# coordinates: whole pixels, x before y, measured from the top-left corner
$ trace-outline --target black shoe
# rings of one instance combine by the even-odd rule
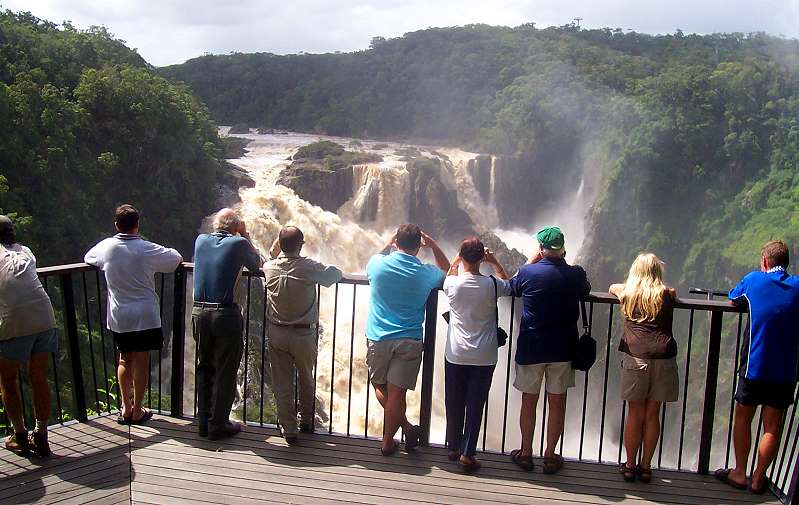
[[[421,426],[413,425],[408,431],[404,433],[405,439],[405,451],[412,451],[419,446],[421,442],[422,431]]]
[[[209,432],[208,425],[208,421],[207,417],[200,416],[198,419],[198,435],[201,437],[207,437]]]
[[[208,434],[209,440],[219,440],[229,438],[241,432],[241,424],[236,422],[228,422],[220,428],[209,429]]]
[[[284,434],[284,438],[287,444],[291,446],[296,445],[298,442],[298,438],[296,434]]]
[[[314,426],[308,423],[300,423],[299,428],[299,432],[307,434],[311,434],[315,432],[315,430]]]

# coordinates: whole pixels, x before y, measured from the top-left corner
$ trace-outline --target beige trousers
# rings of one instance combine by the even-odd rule
[[[316,330],[276,326],[270,323],[268,333],[269,356],[272,378],[272,386],[277,406],[278,419],[283,434],[296,434],[298,430],[298,413],[300,422],[314,426],[315,389],[313,370],[317,353]],[[297,392],[298,390],[299,410],[295,406],[295,371],[298,381]]]

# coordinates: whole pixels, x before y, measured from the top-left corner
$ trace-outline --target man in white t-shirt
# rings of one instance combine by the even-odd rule
[[[174,271],[183,260],[179,252],[142,239],[139,235],[139,212],[132,205],[124,204],[116,209],[115,219],[116,235],[103,240],[87,252],[84,259],[86,263],[97,267],[105,273],[108,293],[107,327],[111,331],[120,354],[118,369],[118,380],[122,397],[123,409],[117,421],[121,424],[143,424],[152,417],[152,412],[142,407],[143,396],[149,380],[149,351],[162,349],[163,343],[159,300],[155,290],[154,274],[158,272],[166,273]],[[130,396],[131,386],[133,390],[133,401]]]
[[[483,411],[489,392],[498,354],[498,344],[497,331],[498,325],[496,297],[510,295],[508,276],[493,254],[487,250],[479,239],[472,237],[462,242],[459,254],[453,261],[443,285],[443,289],[450,302],[449,329],[445,352],[445,398],[447,423],[446,438],[449,459],[457,462],[464,471],[473,471],[481,467],[474,457],[479,434]],[[483,276],[480,272],[480,265],[483,261],[494,268],[499,278]],[[464,271],[458,274],[460,264]]]

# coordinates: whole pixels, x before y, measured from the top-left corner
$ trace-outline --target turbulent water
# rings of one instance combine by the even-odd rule
[[[529,255],[534,251],[533,231],[543,224],[560,224],[567,235],[570,257],[576,254],[582,242],[585,206],[578,192],[573,201],[556,204],[557,216],[536,215],[528,228],[501,229],[493,195],[484,203],[468,172],[468,164],[478,154],[457,149],[360,140],[295,133],[263,135],[240,135],[251,141],[244,156],[230,161],[245,170],[255,181],[255,187],[240,190],[237,205],[257,246],[266,253],[282,225],[297,225],[305,234],[304,255],[338,266],[347,273],[363,273],[367,260],[380,249],[398,225],[408,220],[409,185],[406,164],[396,152],[400,148],[416,147],[424,156],[442,159],[440,178],[445,187],[457,192],[458,206],[467,213],[477,228],[493,231],[509,245]],[[330,425],[334,431],[380,435],[382,427],[382,411],[367,386],[364,329],[369,286],[342,285],[337,288],[321,289],[319,356],[317,370],[317,424]],[[353,197],[335,213],[326,211],[302,199],[292,190],[277,183],[281,171],[288,166],[296,149],[321,139],[334,141],[351,150],[363,150],[380,154],[384,161],[354,166]],[[505,381],[508,356],[502,351],[489,404],[487,447],[497,448],[501,445]],[[432,440],[443,442],[443,360],[436,360]],[[513,419],[518,411],[516,395],[510,392],[508,441],[516,442],[518,434]],[[437,237],[449,256],[453,256],[460,237]],[[442,356],[446,330],[443,320],[438,320],[437,356]],[[409,394],[409,413],[418,413],[419,396],[417,392]],[[501,319],[508,320],[510,307],[501,305]],[[446,311],[446,300],[441,296],[438,310]]]

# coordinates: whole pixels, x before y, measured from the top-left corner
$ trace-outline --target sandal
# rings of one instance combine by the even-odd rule
[[[534,464],[533,459],[531,455],[526,456],[522,455],[522,449],[516,449],[511,451],[510,456],[511,460],[518,466],[526,471],[534,471]]]
[[[544,462],[543,473],[551,475],[556,473],[562,469],[564,462],[563,458],[559,454],[549,458],[544,458]]]
[[[135,421],[132,416],[130,417],[129,424],[134,425],[143,425],[153,417],[153,413],[150,409],[142,408],[143,413],[142,417]]]
[[[481,464],[473,457],[461,456],[458,461],[458,465],[463,472],[469,473],[474,472],[481,468]],[[465,457],[469,462],[463,462]]]
[[[417,447],[421,444],[422,430],[420,426],[413,425],[408,431],[404,433],[405,439],[405,448],[406,452],[412,452]]]
[[[623,478],[627,482],[634,482],[636,479],[636,469],[628,466],[626,462],[620,464],[619,471]]]
[[[747,484],[743,484],[732,480],[728,477],[731,472],[731,469],[717,469],[714,473],[715,478],[720,481],[731,486],[732,487],[739,490],[747,490]]]
[[[399,444],[397,441],[393,441],[393,446],[389,449],[383,449],[381,446],[381,453],[382,455],[387,457],[392,455],[397,452],[399,448]]]
[[[651,481],[652,475],[651,471],[651,467],[645,469],[639,465],[634,469],[639,479],[643,483],[648,483]]]
[[[769,482],[767,478],[764,478],[764,480],[763,484],[760,488],[756,488],[749,483],[748,490],[752,493],[756,495],[761,495],[766,493],[768,489],[769,485]]]

